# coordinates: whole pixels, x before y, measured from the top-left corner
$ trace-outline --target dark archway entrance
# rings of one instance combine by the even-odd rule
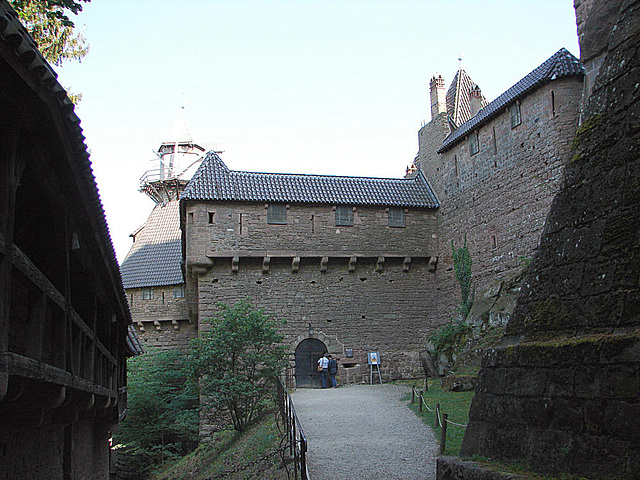
[[[303,340],[296,348],[295,353],[295,374],[297,387],[321,387],[321,382],[320,373],[317,372],[317,362],[322,355],[327,352],[327,348],[322,341],[311,338]]]

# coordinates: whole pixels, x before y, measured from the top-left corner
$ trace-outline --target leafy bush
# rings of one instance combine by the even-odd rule
[[[445,354],[450,356],[457,350],[463,339],[471,328],[462,320],[452,320],[432,333],[429,339],[432,343],[434,352],[440,354]]]
[[[456,250],[452,240],[451,241],[453,260],[456,278],[461,290],[461,303],[458,308],[463,317],[466,318],[471,310],[474,301],[475,293],[475,287],[471,281],[472,273],[472,259],[467,245],[466,234],[463,246]]]
[[[199,403],[197,386],[190,382],[186,362],[186,354],[173,350],[162,351],[152,350],[141,356],[128,360],[128,415],[113,438],[126,454],[127,462],[141,472],[147,472],[169,460],[177,458],[190,452],[197,446],[199,421],[198,410]]]
[[[283,337],[277,331],[279,326],[285,322],[276,320],[262,309],[257,309],[247,302],[240,302],[232,306],[220,302],[217,306],[219,310],[215,317],[204,321],[211,326],[210,330],[202,331],[199,338],[193,341],[193,347],[190,354],[190,362],[194,376],[200,379],[201,394],[216,408],[223,409],[229,413],[235,429],[241,431],[245,429],[258,414],[266,408],[266,400],[275,390],[274,382],[285,365],[286,347],[281,344]]]

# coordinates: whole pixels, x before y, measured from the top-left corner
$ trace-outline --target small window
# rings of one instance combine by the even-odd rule
[[[556,115],[555,95],[554,91],[551,91],[551,104],[552,116],[555,117]]]
[[[209,224],[213,224],[215,220],[215,212],[208,212],[208,222]]]
[[[337,206],[335,212],[335,222],[336,226],[353,226],[353,208],[349,206]]]
[[[491,235],[491,247],[492,249],[496,249],[497,247],[497,237],[494,233],[494,235]]]
[[[470,134],[469,139],[469,143],[470,155],[474,155],[478,153],[479,151],[479,144],[478,131],[475,131]]]
[[[185,296],[185,288],[184,284],[180,284],[182,285],[175,285],[173,288],[173,298],[184,298]]]
[[[520,106],[519,102],[516,102],[509,107],[510,118],[511,124],[511,128],[515,128],[517,126],[521,124],[521,117]]]
[[[405,209],[396,207],[390,207],[388,213],[389,227],[405,227]]]
[[[154,293],[153,289],[149,288],[143,288],[141,292],[141,296],[142,300],[150,300],[154,298]]]
[[[286,205],[282,204],[269,204],[267,211],[267,224],[287,224],[287,212]]]

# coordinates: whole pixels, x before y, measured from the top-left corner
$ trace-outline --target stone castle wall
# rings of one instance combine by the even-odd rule
[[[332,354],[344,355],[343,347],[350,348],[362,358],[365,351],[379,351],[383,359],[382,371],[386,379],[421,376],[418,351],[424,337],[439,325],[432,314],[435,303],[436,233],[436,213],[425,209],[406,209],[406,228],[388,227],[388,211],[383,207],[357,207],[354,212],[354,226],[336,226],[334,209],[329,205],[289,205],[286,225],[268,225],[265,204],[192,202],[186,205],[187,289],[190,301],[199,305],[199,321],[212,316],[217,302],[233,303],[247,299],[253,304],[286,319],[285,342],[293,353],[298,343],[308,336],[309,323],[317,332],[332,340]]]
[[[461,453],[526,464],[536,472],[546,474],[564,473],[596,479],[636,479],[640,477],[640,426],[638,422],[640,405],[640,280],[638,274],[640,263],[640,97],[638,89],[638,49],[640,45],[640,1],[593,1],[590,12],[615,11],[615,16],[589,30],[587,20],[581,45],[592,45],[599,37],[607,47],[591,95],[585,101],[584,120],[575,137],[573,156],[565,171],[565,181],[552,206],[539,247],[529,269],[503,344],[485,353]],[[604,39],[602,27],[614,24]]]
[[[537,246],[552,199],[561,184],[563,167],[570,158],[570,144],[576,129],[582,84],[580,77],[560,79],[545,85],[520,100],[521,124],[511,129],[510,117],[507,111],[478,129],[480,151],[473,156],[469,154],[468,140],[463,140],[447,151],[438,155],[433,153],[433,139],[423,127],[420,137],[420,165],[438,194],[441,205],[439,212],[439,237],[440,261],[437,274],[441,315],[450,315],[460,298],[459,287],[454,278],[451,242],[458,248],[463,246],[465,235],[473,262],[473,278],[479,293],[495,281],[523,268]]]
[[[185,297],[174,298],[174,285],[151,287],[153,298],[149,299],[144,299],[142,294],[143,288],[131,288],[126,290],[134,327],[138,336],[146,347],[162,349],[178,349],[185,350],[189,348],[190,341],[197,336],[197,323],[191,320],[190,310]]]
[[[350,255],[367,254],[372,256],[389,255],[436,255],[437,248],[436,225],[436,216],[434,211],[412,208],[406,209],[406,228],[389,227],[387,208],[356,206],[353,211],[353,226],[335,226],[335,208],[329,205],[292,204],[287,207],[287,225],[267,224],[267,209],[265,204],[231,202],[210,204],[203,203],[189,204],[186,215],[188,230],[187,257],[226,256],[240,255],[273,256],[296,254],[301,256]]]
[[[412,262],[408,271],[404,271],[402,259],[394,259],[385,263],[383,271],[376,271],[377,258],[367,258],[358,264],[354,271],[349,271],[348,258],[329,258],[326,271],[321,271],[320,258],[302,258],[299,270],[292,273],[290,258],[273,259],[268,273],[263,272],[261,258],[242,258],[237,273],[232,272],[230,259],[219,260],[206,274],[198,276],[198,294],[200,321],[214,315],[216,302],[232,304],[245,299],[257,307],[263,308],[286,320],[287,324],[283,329],[285,344],[290,346],[291,356],[300,341],[308,337],[309,323],[316,332],[313,338],[323,338],[330,351],[344,362],[344,348],[352,348],[359,365],[364,361],[364,352],[376,351],[381,354],[383,379],[414,378],[422,375],[418,354],[426,336],[439,325],[430,321],[435,301],[435,275],[430,269],[428,261],[421,259]]]

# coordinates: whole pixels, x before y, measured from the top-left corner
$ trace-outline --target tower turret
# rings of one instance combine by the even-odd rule
[[[183,117],[177,122],[172,135],[175,141],[162,142],[156,153],[157,159],[157,168],[147,171],[141,178],[141,185],[140,190],[146,194],[158,204],[165,204],[170,201],[177,200],[180,194],[197,169],[201,162],[205,148],[195,143],[192,138]]]
[[[445,79],[439,74],[437,74],[432,77],[430,84],[431,114],[433,120],[441,113],[446,112],[446,100]]]

